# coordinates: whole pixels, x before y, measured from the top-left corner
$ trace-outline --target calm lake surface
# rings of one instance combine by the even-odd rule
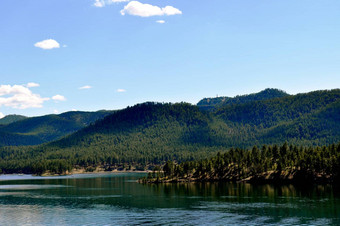
[[[140,173],[117,173],[113,174],[90,174],[59,177],[35,177],[24,175],[0,176],[0,225],[129,225],[134,224],[167,225],[265,225],[340,225],[340,196],[336,189],[330,186],[317,186],[305,188],[295,187],[291,185],[284,186],[262,185],[254,186],[249,184],[233,183],[180,184],[145,185],[136,183],[137,179],[145,175]]]

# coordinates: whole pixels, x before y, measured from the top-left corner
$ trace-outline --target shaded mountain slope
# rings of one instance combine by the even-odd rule
[[[39,138],[38,136],[30,135],[12,134],[13,133],[0,132],[0,146],[10,146],[14,144],[20,143],[20,145],[26,145],[39,144],[44,142],[44,140]]]
[[[106,156],[114,156],[115,161],[127,161],[130,159],[140,161],[152,160],[157,162],[172,158],[175,154],[180,159],[189,159],[194,155],[197,157],[199,153],[207,148],[217,150],[216,146],[218,141],[214,140],[213,131],[210,126],[211,119],[209,114],[200,111],[198,107],[185,103],[173,104],[145,103],[133,106],[110,115],[92,125],[81,130],[65,138],[47,145],[48,147],[65,150],[77,150],[78,155],[82,152],[92,152],[101,153]]]
[[[109,111],[85,112],[73,111],[75,112],[67,112],[62,114],[56,115],[49,115],[37,117],[33,117],[20,120],[0,127],[0,132],[6,134],[6,138],[4,137],[0,138],[0,146],[11,145],[34,145],[58,139],[64,136],[72,133],[80,129],[85,127],[111,113],[113,113]]]

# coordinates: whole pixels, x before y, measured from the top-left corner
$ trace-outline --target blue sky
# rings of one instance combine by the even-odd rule
[[[340,1],[336,0],[256,0],[214,0],[210,1],[194,0],[142,0],[138,1],[116,0],[18,0],[16,1],[0,1],[0,117],[9,114],[19,114],[31,116],[63,112],[73,110],[82,110],[119,109],[146,101],[197,103],[201,98],[218,96],[232,96],[257,92],[269,87],[282,89],[292,94],[323,89],[340,88]]]

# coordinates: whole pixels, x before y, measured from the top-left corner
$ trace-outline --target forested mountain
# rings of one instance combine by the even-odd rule
[[[236,104],[242,104],[261,100],[265,100],[289,96],[287,93],[278,89],[268,88],[260,92],[247,95],[242,95],[234,97],[224,97],[208,98],[201,99],[197,104],[201,110],[215,110],[221,107]]]
[[[58,139],[64,136],[72,133],[76,131],[89,125],[97,120],[102,118],[113,112],[111,111],[85,112],[76,111],[72,111],[57,115],[49,115],[37,117],[33,117],[22,119],[18,121],[13,122],[9,124],[0,126],[0,146],[7,146],[14,145],[12,146],[25,145],[34,145]]]
[[[201,112],[198,107],[186,103],[166,104],[148,102],[126,108],[108,116],[92,125],[81,130],[61,140],[48,144],[48,148],[63,150],[76,150],[78,157],[82,153],[91,153],[95,152],[105,160],[109,157],[111,162],[131,162],[136,161],[144,163],[149,162],[159,163],[176,155],[178,159],[189,159],[195,157],[204,156],[206,151],[218,150],[218,140],[215,140],[214,132],[210,125],[214,119],[206,112]]]
[[[245,127],[250,128],[250,132],[243,134],[250,138],[251,143],[259,145],[266,143],[269,144],[277,143],[280,141],[289,141],[295,143],[307,145],[320,145],[333,143],[340,141],[340,89],[326,91],[317,91],[304,94],[300,94],[261,101],[257,101],[236,105],[225,106],[218,109],[214,112],[215,116],[223,120],[226,124],[235,126],[237,128]],[[251,146],[249,142],[247,146]]]
[[[244,100],[239,103],[227,104],[221,106],[212,111],[201,110],[198,106],[185,103],[170,104],[152,103],[143,103],[117,111],[74,133],[57,141],[38,146],[26,147],[8,147],[0,149],[0,168],[6,172],[41,172],[47,169],[80,166],[87,167],[99,165],[106,166],[111,166],[124,164],[137,165],[144,167],[150,164],[161,164],[168,160],[176,160],[180,162],[187,160],[202,159],[220,151],[224,152],[233,147],[247,148],[256,145],[260,147],[265,144],[282,144],[286,141],[290,144],[307,146],[326,145],[340,142],[340,90],[336,89],[295,95],[284,95],[280,97],[261,99]],[[72,112],[58,116],[63,116],[63,120],[76,122],[79,116],[72,116]],[[9,128],[13,128],[17,131],[27,132],[26,125],[22,127],[11,124]],[[33,125],[31,131],[36,131]],[[66,127],[61,125],[60,129]]]
[[[304,94],[293,95],[280,98],[271,99],[260,101],[253,101],[245,103],[229,105],[218,108],[215,115],[222,117],[225,121],[229,121],[260,126],[267,128],[282,122],[308,116],[316,113],[326,108],[330,105],[336,103],[340,100],[340,90],[333,90],[329,91],[316,91]]]
[[[8,115],[0,119],[0,125],[6,125],[14,122],[19,121],[28,117],[20,115]]]
[[[31,135],[24,135],[11,133],[1,132],[0,130],[0,147],[3,146],[15,146],[15,144],[25,145],[29,145],[36,144],[44,143],[44,140],[40,139],[39,136]]]
[[[173,104],[143,103],[118,111],[75,133],[63,139],[44,145],[32,147],[5,147],[1,149],[0,168],[4,172],[42,172],[47,169],[50,169],[57,173],[60,168],[65,169],[71,166],[81,166],[86,167],[98,165],[135,164],[145,166],[150,163],[160,164],[166,160],[175,158],[181,161],[189,159],[197,159],[205,157],[209,153],[214,153],[221,150],[226,151],[224,147],[218,145],[218,141],[213,139],[214,134],[210,127],[211,122],[213,119],[208,113],[199,111],[199,107],[184,103]]]

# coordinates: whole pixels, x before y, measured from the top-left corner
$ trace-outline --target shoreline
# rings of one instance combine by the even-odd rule
[[[0,181],[14,180],[31,179],[50,179],[64,177],[69,178],[73,178],[74,176],[81,175],[89,175],[110,174],[131,173],[135,173],[146,174],[150,172],[151,171],[140,171],[126,170],[118,171],[120,170],[106,171],[101,171],[87,172],[84,170],[77,170],[75,171],[70,173],[64,174],[53,174],[45,173],[41,175],[31,174],[14,173],[12,174],[0,174]]]
[[[150,184],[175,183],[191,183],[228,182],[240,183],[259,184],[275,184],[279,185],[286,184],[293,184],[300,185],[305,184],[312,185],[310,184],[320,185],[320,184],[324,185],[329,184],[333,185],[339,183],[333,175],[323,174],[317,174],[313,172],[309,171],[291,170],[293,171],[268,171],[260,174],[256,174],[245,178],[241,178],[234,175],[232,177],[231,175],[219,178],[217,177],[196,177],[192,175],[187,177],[172,177],[150,178],[141,178],[138,183]]]
[[[116,169],[112,170],[105,170],[105,168],[99,166],[94,169],[95,170],[90,170],[90,171],[85,168],[74,168],[70,171],[72,172],[67,171],[63,174],[53,174],[48,171],[40,175],[32,174],[35,176],[44,176],[42,177],[51,176],[63,176],[81,174],[92,174],[111,173],[124,173],[128,172],[135,173],[148,173],[152,171],[148,170],[143,170],[145,171],[137,170],[120,170]]]

